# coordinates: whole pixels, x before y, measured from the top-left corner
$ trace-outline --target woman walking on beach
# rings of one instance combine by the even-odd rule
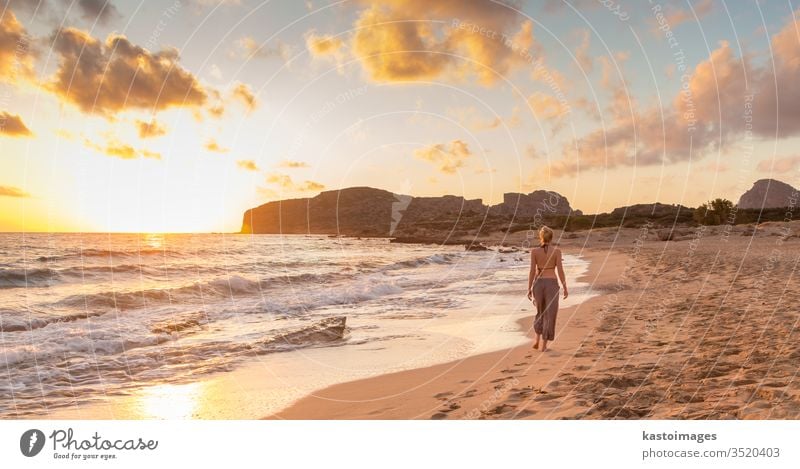
[[[554,231],[544,225],[539,231],[540,246],[531,250],[531,264],[528,282],[528,299],[534,302],[537,312],[534,322],[534,327],[536,338],[533,348],[538,349],[540,340],[542,340],[542,352],[547,351],[547,342],[553,340],[555,336],[555,326],[558,309],[559,297],[559,290],[558,279],[560,279],[563,289],[563,296],[565,300],[568,296],[568,291],[562,263],[562,254],[559,248],[551,246]]]

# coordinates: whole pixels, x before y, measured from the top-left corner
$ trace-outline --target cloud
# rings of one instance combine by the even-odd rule
[[[297,168],[307,168],[311,166],[308,163],[300,161],[296,161],[284,160],[280,162],[278,166],[282,168],[296,169]]]
[[[216,64],[212,64],[210,68],[209,74],[214,78],[221,81],[224,78],[221,69]]]
[[[266,176],[266,183],[276,185],[285,189],[289,189],[293,186],[293,182],[290,176],[288,175],[277,173],[271,173]]]
[[[0,77],[13,82],[19,78],[32,76],[34,53],[31,49],[31,41],[25,29],[11,10],[6,8],[4,11],[0,11],[0,45]]]
[[[13,115],[5,111],[0,111],[0,135],[3,135],[13,137],[32,137],[33,133],[29,129],[23,122],[19,115]]]
[[[242,83],[238,83],[234,88],[232,92],[232,96],[240,101],[247,107],[249,111],[253,111],[257,106],[257,101],[255,96],[251,88],[246,84]]]
[[[326,187],[322,184],[314,181],[307,180],[302,183],[298,184],[293,181],[291,177],[285,174],[277,173],[269,173],[266,178],[266,182],[269,184],[276,185],[285,191],[298,192],[308,192],[321,191]]]
[[[590,30],[582,30],[581,34],[582,36],[581,43],[576,49],[575,54],[578,64],[584,73],[588,74],[593,71],[593,60],[589,53],[590,41]]]
[[[160,137],[167,134],[167,128],[156,120],[154,118],[149,122],[138,120],[135,121],[138,132],[139,137],[143,139],[148,138]]]
[[[277,40],[274,46],[260,43],[250,36],[245,36],[234,42],[234,49],[228,52],[229,58],[239,58],[247,60],[254,59],[280,58],[285,61],[289,60],[291,53],[291,46]]]
[[[132,146],[126,143],[121,142],[114,137],[108,137],[104,145],[101,145],[84,138],[84,145],[87,147],[105,155],[125,160],[129,160],[143,158],[155,159],[159,160],[162,158],[160,153],[155,152],[144,149],[136,149]]]
[[[295,187],[295,190],[302,192],[309,192],[320,191],[324,189],[325,187],[323,184],[313,181],[306,180],[301,184]]]
[[[709,14],[714,8],[714,0],[699,0],[692,7],[693,12],[689,9],[683,9],[675,7],[668,7],[664,14],[664,21],[672,29],[673,29],[686,22],[695,20],[695,13],[699,20]],[[663,33],[658,29],[659,25],[654,20],[652,31],[663,37]]]
[[[762,172],[777,173],[788,173],[800,169],[800,155],[785,157],[765,160],[760,161],[757,166],[757,170]]]
[[[312,31],[306,35],[306,46],[312,56],[320,57],[333,56],[340,54],[344,44],[343,40],[337,37],[330,35],[318,35]]]
[[[475,132],[480,131],[497,129],[503,123],[503,119],[499,116],[482,116],[475,107],[471,106],[462,107],[448,108],[446,113],[460,124]]]
[[[65,129],[57,129],[55,132],[56,135],[61,138],[69,141],[73,141],[77,138],[76,137],[73,133]]]
[[[306,36],[306,46],[309,53],[312,58],[317,58],[329,60],[335,62],[339,73],[343,73],[344,49],[344,41],[338,37],[330,35],[317,35],[314,31],[310,31]]]
[[[722,41],[711,54],[682,77],[682,88],[662,109],[655,105],[642,109],[625,94],[625,86],[618,86],[610,107],[611,125],[594,131],[564,146],[561,159],[551,164],[551,175],[570,175],[580,170],[622,166],[662,164],[701,158],[710,151],[723,150],[739,139],[782,139],[800,136],[800,88],[796,84],[800,78],[800,21],[793,18],[771,38],[773,60],[760,65],[753,65],[747,56],[737,57],[728,42]],[[780,169],[793,164],[793,160],[779,162]]]
[[[212,152],[222,153],[226,153],[230,150],[227,148],[221,147],[215,139],[211,138],[203,145],[205,149]]]
[[[54,33],[53,48],[59,58],[58,69],[45,87],[63,100],[76,106],[84,113],[101,115],[109,119],[116,113],[130,109],[141,109],[153,112],[174,107],[202,107],[208,100],[208,91],[203,88],[194,75],[178,64],[178,50],[169,48],[154,53],[133,44],[124,35],[112,34],[102,43],[85,32],[74,28],[66,28]]]
[[[380,82],[427,80],[442,78],[458,81],[474,76],[483,85],[490,86],[516,67],[530,62],[542,51],[533,38],[533,24],[522,17],[512,8],[501,3],[484,0],[465,2],[458,0],[445,0],[434,2],[422,0],[384,0],[379,2],[363,2],[371,6],[361,12],[356,21],[352,47],[354,53],[371,79]]]
[[[239,168],[249,171],[259,171],[259,169],[255,161],[251,160],[238,160],[236,163]]]
[[[30,194],[16,187],[8,186],[0,186],[0,197],[26,198],[31,197]]]
[[[460,140],[454,140],[448,144],[434,144],[414,151],[414,156],[422,160],[435,164],[440,171],[447,174],[453,174],[460,168],[464,166],[466,159],[470,157],[471,153],[466,143]]]
[[[106,25],[113,20],[121,18],[122,16],[113,4],[107,0],[78,0],[77,4],[82,14],[83,19],[92,22],[96,21],[100,24]],[[72,0],[64,0],[65,3]]]
[[[534,92],[528,99],[528,103],[531,110],[538,119],[551,120],[559,119],[569,112],[569,107],[550,94],[546,94],[541,92]]]
[[[0,0],[0,10],[10,8],[17,12],[23,12],[32,16],[37,22],[58,24],[75,22],[73,15],[79,15],[86,23],[104,25],[110,24],[114,20],[122,19],[120,12],[110,0]]]

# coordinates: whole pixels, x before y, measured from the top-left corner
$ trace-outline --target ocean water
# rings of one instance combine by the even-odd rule
[[[526,312],[517,307],[492,308],[498,294],[523,300],[529,259],[526,253],[466,252],[462,246],[392,244],[384,239],[361,239],[315,236],[192,234],[0,234],[0,417],[35,417],[117,396],[128,396],[154,386],[194,383],[276,355],[313,357],[315,367],[327,357],[335,357],[338,375],[324,383],[431,364],[515,344],[522,336],[513,322]],[[577,275],[586,264],[572,255],[565,258],[568,275]],[[297,361],[288,369],[302,371],[305,365]],[[291,373],[284,370],[281,378],[291,384]],[[580,296],[580,286],[570,290]],[[340,327],[344,317],[348,328]]]

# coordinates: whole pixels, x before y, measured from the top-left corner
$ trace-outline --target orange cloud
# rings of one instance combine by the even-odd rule
[[[29,49],[31,41],[24,27],[19,22],[14,14],[10,9],[6,8],[0,15],[0,51],[0,77],[14,82],[19,76],[28,77],[32,75],[32,64],[35,53]]]
[[[63,100],[76,106],[84,113],[101,115],[108,118],[118,112],[130,109],[142,109],[154,112],[173,107],[202,107],[208,99],[208,91],[203,88],[194,75],[179,65],[177,49],[165,49],[155,53],[133,44],[124,35],[110,34],[104,44],[83,31],[73,28],[65,28],[54,33],[53,48],[59,58],[59,67],[45,87]]]
[[[452,174],[465,165],[465,161],[472,155],[466,143],[460,140],[453,140],[449,145],[445,144],[434,144],[414,151],[414,156],[422,160],[435,164],[441,172],[448,174]]]
[[[314,181],[305,180],[301,185],[295,186],[295,190],[302,192],[308,192],[321,191],[326,187],[322,184]]]
[[[445,0],[434,2],[422,0],[383,0],[379,2],[364,2],[371,6],[361,12],[355,24],[356,32],[353,39],[353,51],[370,78],[376,81],[428,80],[442,77],[457,80],[475,76],[482,85],[492,85],[516,66],[532,62],[541,52],[533,37],[532,22],[524,20],[515,9],[498,2]]]
[[[255,96],[251,88],[246,84],[242,83],[238,83],[234,88],[232,92],[233,97],[237,99],[243,103],[250,111],[254,110],[257,106],[257,101]]]
[[[16,187],[8,186],[0,186],[0,197],[26,198],[31,197],[30,194]]]
[[[345,43],[340,38],[330,35],[316,35],[313,31],[306,36],[306,46],[310,53],[315,56],[327,56],[339,54]]]
[[[279,173],[269,173],[266,178],[266,183],[278,186],[285,191],[302,192],[310,192],[323,190],[326,187],[322,184],[314,181],[307,180],[299,184],[294,183],[291,177],[287,175]]]
[[[222,153],[226,153],[230,150],[227,148],[221,147],[215,139],[211,138],[204,144],[204,148],[209,151],[213,152]]]
[[[536,92],[528,98],[528,103],[532,111],[537,118],[548,120],[559,118],[569,112],[569,108],[567,104],[560,102],[558,99],[551,95],[540,92]]]
[[[282,160],[284,161],[280,162],[278,166],[284,168],[306,168],[310,166],[307,162],[298,161]]]
[[[165,126],[154,119],[149,122],[142,121],[140,120],[136,120],[136,124],[138,132],[140,138],[152,138],[162,136],[166,134],[167,130]]]
[[[653,165],[700,158],[708,151],[726,148],[739,138],[788,138],[800,135],[800,87],[795,85],[800,77],[800,39],[796,33],[800,28],[800,20],[793,19],[771,38],[774,62],[758,66],[751,64],[747,57],[737,57],[728,42],[722,41],[709,57],[681,75],[682,89],[664,108],[653,106],[643,110],[625,94],[625,85],[614,87],[609,65],[605,84],[616,89],[609,111],[612,125],[592,132],[563,147],[562,159],[551,164],[551,176],[571,175],[581,170],[601,168],[608,169],[618,166]],[[797,162],[792,158],[776,160],[774,170],[790,169]],[[760,162],[759,169],[763,170],[773,163]]]
[[[13,115],[5,111],[0,111],[0,134],[12,137],[30,137],[34,135],[23,122],[19,115]]]
[[[84,145],[87,147],[105,155],[125,160],[139,159],[140,157],[161,160],[161,154],[144,149],[138,150],[128,144],[119,141],[112,137],[107,140],[105,145],[101,145],[84,138]]]
[[[255,161],[251,160],[238,160],[236,165],[242,169],[249,171],[258,171],[259,169]]]

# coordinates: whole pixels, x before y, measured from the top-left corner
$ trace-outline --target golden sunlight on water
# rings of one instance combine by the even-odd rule
[[[152,419],[187,419],[192,418],[198,409],[204,385],[203,383],[199,382],[181,385],[157,385],[144,390],[138,400],[141,413],[139,418]]]
[[[150,233],[145,236],[144,242],[147,247],[154,249],[159,249],[164,246],[165,238],[164,234],[160,233]]]

